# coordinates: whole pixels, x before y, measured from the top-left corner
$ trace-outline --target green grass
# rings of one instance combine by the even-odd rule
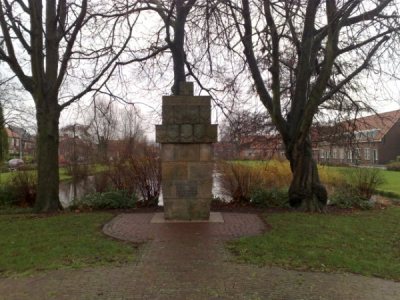
[[[46,217],[31,215],[0,215],[0,275],[6,276],[18,274],[29,274],[36,271],[56,269],[77,268],[110,264],[126,263],[135,259],[137,251],[133,245],[113,240],[105,236],[101,231],[101,226],[106,222],[111,219],[113,215],[109,213],[90,213],[74,214],[70,213]]]
[[[388,193],[392,194],[391,196],[397,197],[400,198],[400,172],[396,171],[381,170],[383,176],[385,181],[377,190],[381,192],[383,192],[383,194]],[[321,168],[328,168],[328,170],[335,170],[341,172],[345,172],[350,169],[352,168],[350,167],[340,167],[324,166]]]
[[[272,226],[272,230],[261,236],[240,239],[229,243],[228,247],[236,256],[238,261],[264,265],[275,265],[283,267],[304,270],[333,271],[343,271],[396,280],[400,280],[400,207],[392,207],[385,210],[377,211],[359,212],[348,215],[332,215],[297,213],[274,213],[265,215],[266,221]]]
[[[59,171],[60,181],[67,181],[72,179],[72,176],[68,175],[67,172],[66,168],[60,166]],[[97,164],[96,163],[90,173],[91,175],[99,173],[106,171],[108,167],[104,165]],[[0,173],[0,184],[3,183],[3,184],[8,182],[12,177],[15,172],[8,172],[4,173]],[[32,170],[28,172],[34,173],[37,171],[36,170]]]
[[[396,194],[400,199],[400,172],[396,171],[393,171],[383,170],[382,173],[385,179],[385,183],[380,187],[377,189],[380,191],[388,192]]]

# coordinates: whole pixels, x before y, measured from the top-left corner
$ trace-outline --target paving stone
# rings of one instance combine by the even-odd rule
[[[120,214],[104,226],[103,231],[111,237],[134,243],[147,242],[141,246],[138,261],[117,266],[108,266],[88,268],[77,270],[59,270],[43,272],[36,272],[28,276],[0,278],[0,299],[12,300],[73,299],[212,299],[273,299],[280,300],[303,299],[312,300],[323,299],[334,300],[338,299],[367,300],[400,300],[400,283],[382,279],[346,273],[331,273],[296,271],[269,266],[237,264],[224,246],[224,241],[243,236],[261,234],[265,232],[265,224],[257,215],[238,213],[222,213],[225,223],[205,223],[151,224],[153,213]]]

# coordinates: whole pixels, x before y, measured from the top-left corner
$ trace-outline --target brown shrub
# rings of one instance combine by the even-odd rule
[[[17,205],[23,207],[31,207],[34,205],[37,192],[37,179],[36,172],[22,170],[14,173],[11,178],[10,182],[8,183],[9,187],[12,191],[13,198],[15,198],[13,202]]]
[[[258,161],[238,162],[221,162],[219,165],[219,171],[222,175],[221,184],[226,193],[230,195],[234,202],[249,202],[253,192],[258,189],[284,189],[289,186],[292,178],[289,162],[286,160],[271,160],[263,162]]]

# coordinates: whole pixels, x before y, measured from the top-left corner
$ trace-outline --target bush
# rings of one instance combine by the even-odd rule
[[[400,161],[394,161],[396,162],[392,162],[386,165],[387,169],[387,170],[394,171],[400,171]]]
[[[126,191],[108,191],[108,192],[88,194],[79,200],[76,205],[77,207],[99,209],[116,209],[135,208],[137,201],[137,196]]]
[[[67,175],[72,177],[73,180],[77,180],[85,178],[90,174],[90,166],[87,164],[69,164],[65,166],[66,173]]]
[[[257,165],[250,165],[245,163],[233,162],[225,162],[220,164],[220,172],[222,173],[221,180],[222,187],[228,195],[229,194],[232,198],[232,202],[239,203],[249,203],[251,198],[251,192],[256,189],[262,186],[262,169]]]
[[[318,170],[319,175],[321,182],[325,185],[329,187],[337,187],[341,186],[346,183],[346,176],[343,175],[340,171],[330,168],[323,167],[319,167]]]
[[[15,197],[14,192],[7,183],[6,184],[0,185],[0,206],[12,206],[16,204],[16,195]]]
[[[158,201],[161,185],[161,170],[160,161],[156,152],[149,148],[145,156],[135,157],[131,157],[126,159],[122,159],[114,162],[110,165],[109,169],[106,173],[109,179],[109,184],[113,189],[120,190],[125,190],[131,193],[140,193],[142,206],[154,206],[158,205]]]
[[[362,198],[365,200],[369,200],[376,190],[381,185],[385,182],[383,175],[380,169],[372,168],[356,168],[346,171],[347,182],[351,187],[351,189],[354,189],[357,196]]]
[[[289,186],[292,176],[289,164],[287,161],[270,160],[265,162],[252,161],[246,162],[223,162],[219,164],[219,171],[221,174],[221,181],[222,187],[228,195],[232,197],[233,202],[242,203],[248,203],[250,202],[254,192],[260,189],[279,189],[286,188]]]
[[[278,188],[269,189],[259,188],[252,192],[251,201],[255,206],[263,208],[284,208],[289,207],[288,196],[288,192],[284,189],[276,189]]]
[[[37,179],[36,172],[29,171],[25,170],[21,170],[16,172],[12,175],[10,180],[7,185],[9,190],[9,195],[13,195],[14,199],[13,204],[23,207],[32,207],[35,201],[37,190]]]
[[[349,185],[340,188],[335,191],[329,200],[329,204],[341,208],[347,209],[351,208],[370,209],[374,207],[373,202],[360,196],[357,191]]]
[[[157,156],[149,154],[147,156],[140,158],[131,158],[129,161],[129,166],[133,173],[132,181],[137,190],[142,197],[142,201],[145,206],[157,206],[160,192],[161,180],[161,171],[160,162]]]

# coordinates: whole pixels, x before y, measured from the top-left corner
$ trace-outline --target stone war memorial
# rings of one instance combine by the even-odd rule
[[[211,124],[211,96],[193,96],[193,82],[182,82],[180,86],[179,95],[163,96],[162,101],[162,125],[156,125],[156,141],[161,144],[161,154],[162,186],[164,206],[164,216],[166,220],[208,220],[210,215],[210,207],[212,196],[212,184],[213,158],[212,143],[217,142],[217,125]]]

